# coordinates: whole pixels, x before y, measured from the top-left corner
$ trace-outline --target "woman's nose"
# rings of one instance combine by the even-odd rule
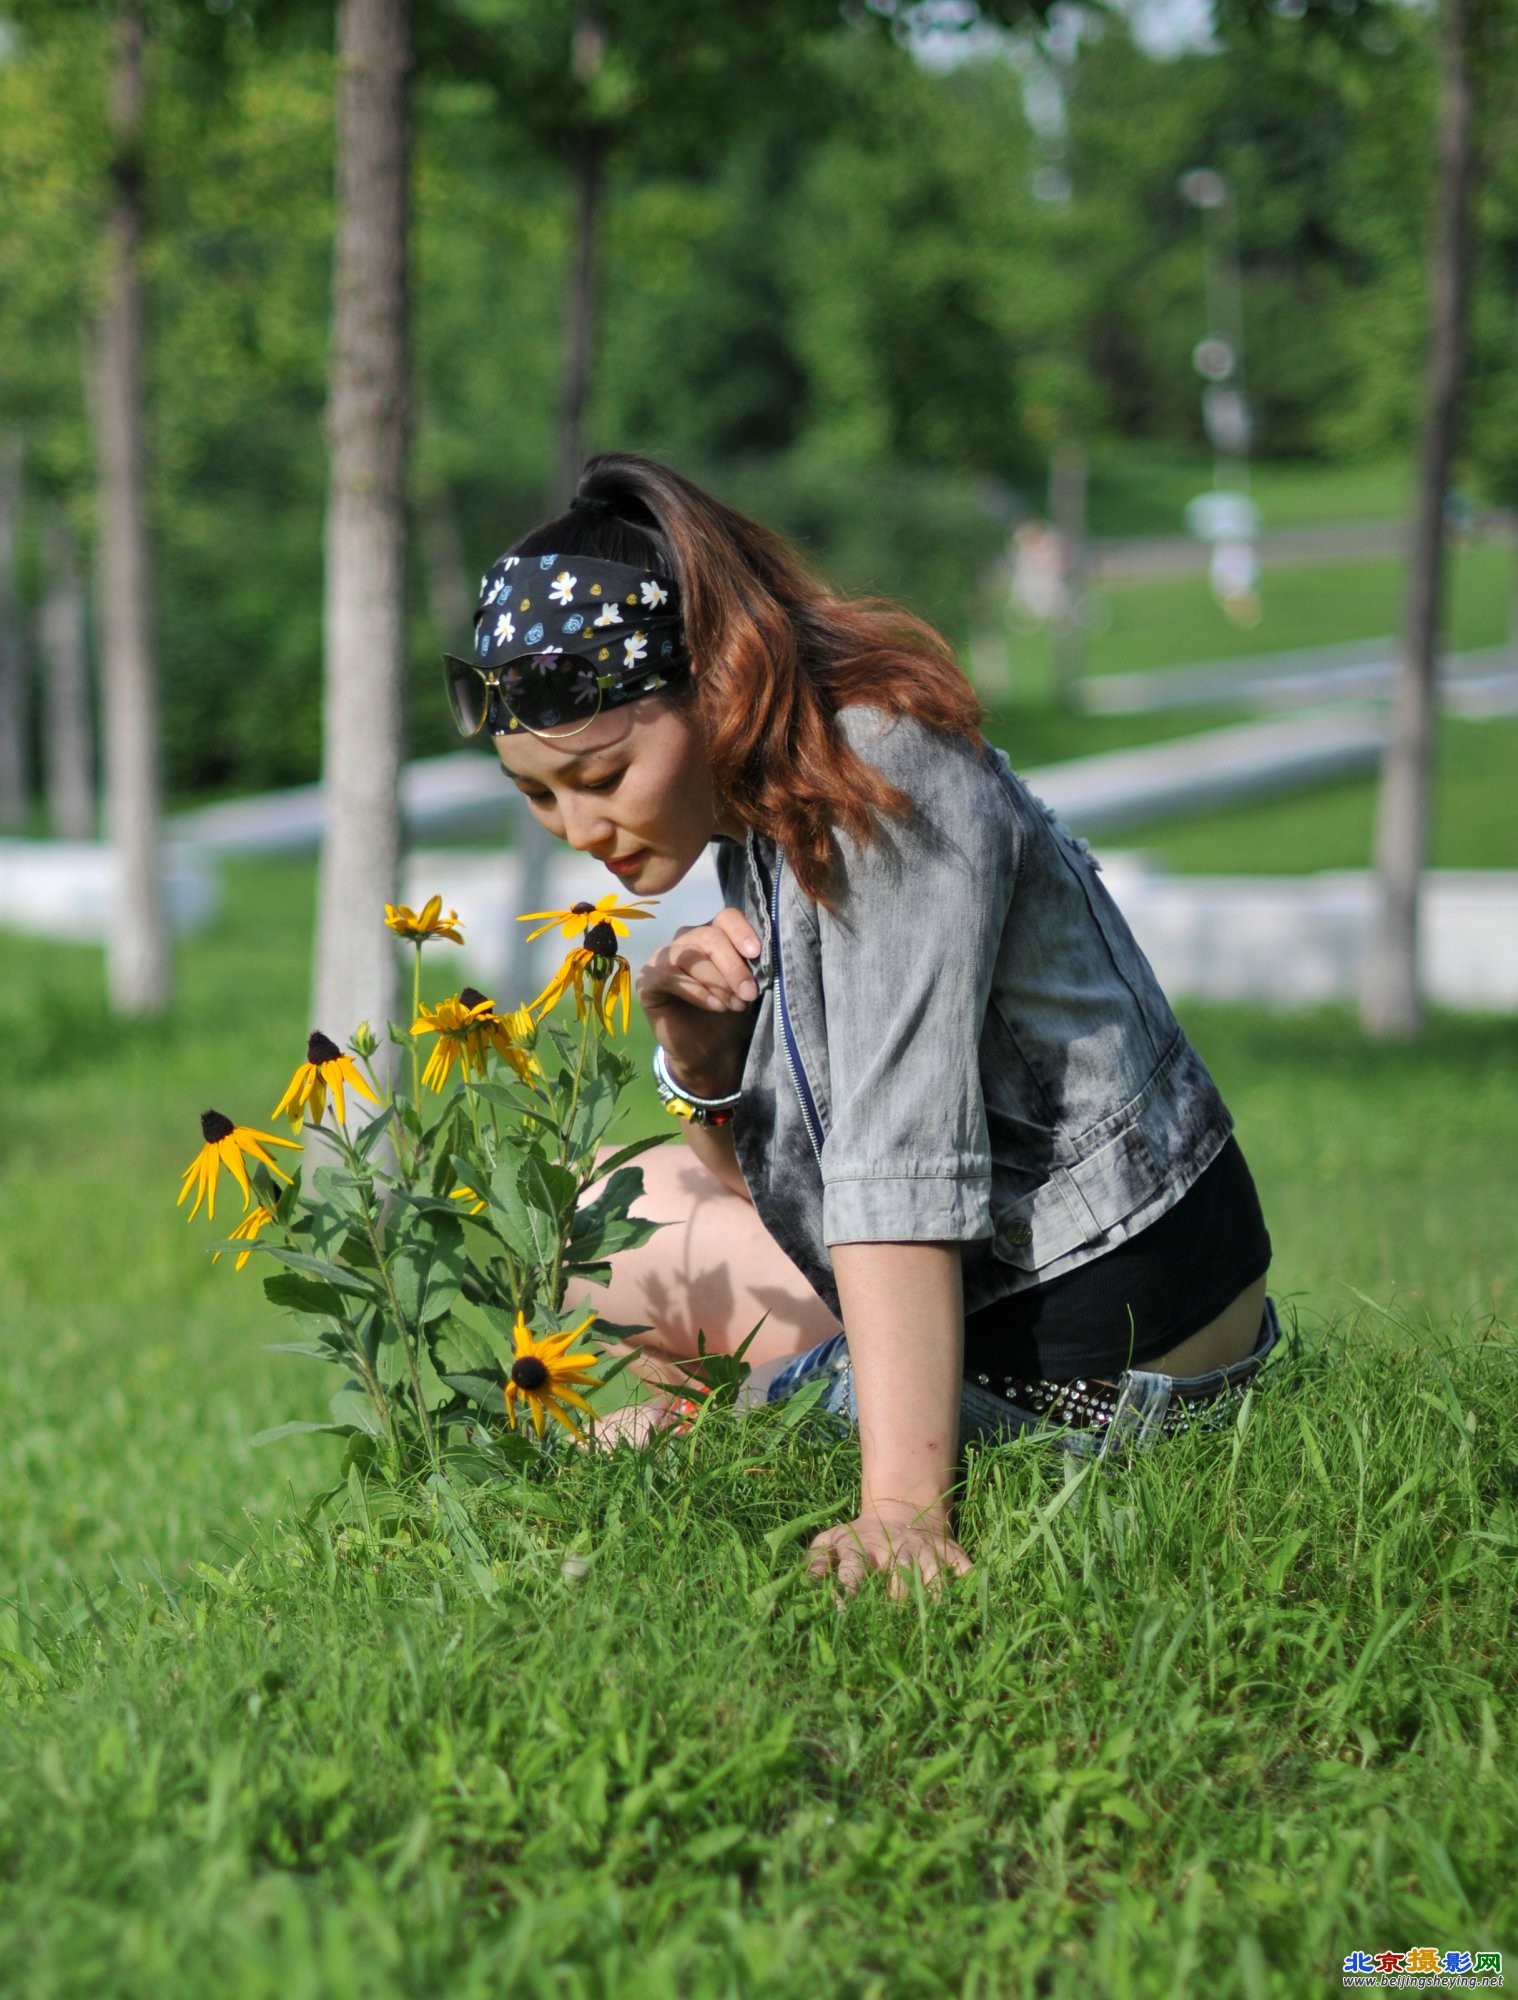
[[[615,838],[615,830],[600,807],[593,801],[566,800],[561,805],[565,842],[577,851],[588,851],[608,845]]]

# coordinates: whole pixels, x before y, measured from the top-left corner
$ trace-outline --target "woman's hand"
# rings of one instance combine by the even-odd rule
[[[682,928],[671,943],[652,954],[635,978],[639,1001],[678,1079],[699,1095],[723,1095],[738,1087],[744,1055],[752,1032],[752,1006],[759,996],[750,961],[759,954],[759,940],[739,909],[723,908],[709,924]]]
[[[851,1594],[871,1570],[889,1571],[888,1595],[899,1600],[908,1595],[908,1573],[915,1569],[931,1590],[940,1590],[944,1573],[963,1575],[971,1568],[970,1559],[953,1537],[946,1515],[916,1516],[904,1511],[863,1514],[853,1522],[825,1530],[811,1542],[807,1569],[817,1578],[835,1576],[842,1591]]]

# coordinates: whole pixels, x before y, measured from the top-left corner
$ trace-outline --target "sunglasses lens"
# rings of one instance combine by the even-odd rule
[[[592,668],[583,660],[545,653],[516,660],[501,673],[492,728],[501,732],[513,723],[533,733],[549,736],[576,733],[594,720],[601,707],[602,691]]]
[[[449,701],[460,734],[471,736],[478,733],[484,725],[488,710],[490,692],[483,677],[473,664],[445,655],[444,668]]]

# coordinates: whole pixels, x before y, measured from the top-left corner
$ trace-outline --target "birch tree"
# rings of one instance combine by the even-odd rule
[[[99,487],[98,594],[106,785],[106,824],[114,866],[107,947],[107,983],[112,1010],[125,1015],[161,1014],[170,998],[170,958],[158,867],[161,802],[157,693],[150,630],[150,563],[146,513],[142,392],[142,281],[140,269],[143,197],[144,27],[139,0],[123,0],[115,25],[116,43],[111,111],[114,197],[108,227],[108,257],[94,375],[94,408]]]
[[[1379,795],[1375,838],[1376,903],[1361,1000],[1362,1025],[1374,1038],[1410,1040],[1422,1026],[1422,1009],[1418,963],[1420,894],[1428,853],[1440,638],[1445,578],[1445,500],[1454,448],[1467,335],[1472,191],[1475,175],[1476,68],[1473,59],[1473,12],[1483,0],[1440,0],[1441,91],[1438,141],[1439,177],[1431,250],[1426,398],[1401,660]]]
[[[17,568],[19,550],[23,454],[19,436],[0,437],[0,832],[24,831],[30,816],[30,770],[26,659]]]
[[[40,672],[38,678],[42,745],[50,828],[56,837],[79,840],[94,836],[96,825],[93,726],[87,648],[85,594],[73,528],[61,506],[54,506],[44,517],[42,536],[42,596],[38,619]]]
[[[407,279],[409,26],[407,0],[340,0],[337,33],[337,207],[329,412],[330,469],[325,546],[323,756],[325,825],[319,875],[313,1023],[341,1041],[365,1018],[380,1028],[394,1010],[396,963],[381,906],[395,897],[399,858],[404,644],[404,503],[407,436]]]

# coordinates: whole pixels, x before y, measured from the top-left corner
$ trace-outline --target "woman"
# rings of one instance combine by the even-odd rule
[[[813,1543],[811,1565],[851,1587],[868,1568],[966,1569],[949,1517],[960,1427],[1012,1431],[1044,1419],[1093,1449],[1216,1417],[1274,1344],[1277,1328],[1264,1291],[1270,1243],[1226,1109],[1086,854],[978,734],[979,706],[941,638],[903,610],[832,593],[782,540],[649,459],[608,454],[589,461],[569,513],[522,538],[485,578],[473,663],[450,663],[450,690],[462,729],[490,728],[507,772],[550,833],[603,862],[631,898],[669,891],[714,840],[725,907],[648,959],[636,987],[656,1039],[660,1094],[687,1118],[686,1145],[650,1155],[642,1212],[671,1225],[618,1260],[603,1311],[614,1322],[649,1325],[639,1371],[668,1382],[674,1359],[735,1348],[762,1317],[751,1363],[786,1361],[777,1389],[818,1371],[859,1426],[863,1471],[859,1518]]]

